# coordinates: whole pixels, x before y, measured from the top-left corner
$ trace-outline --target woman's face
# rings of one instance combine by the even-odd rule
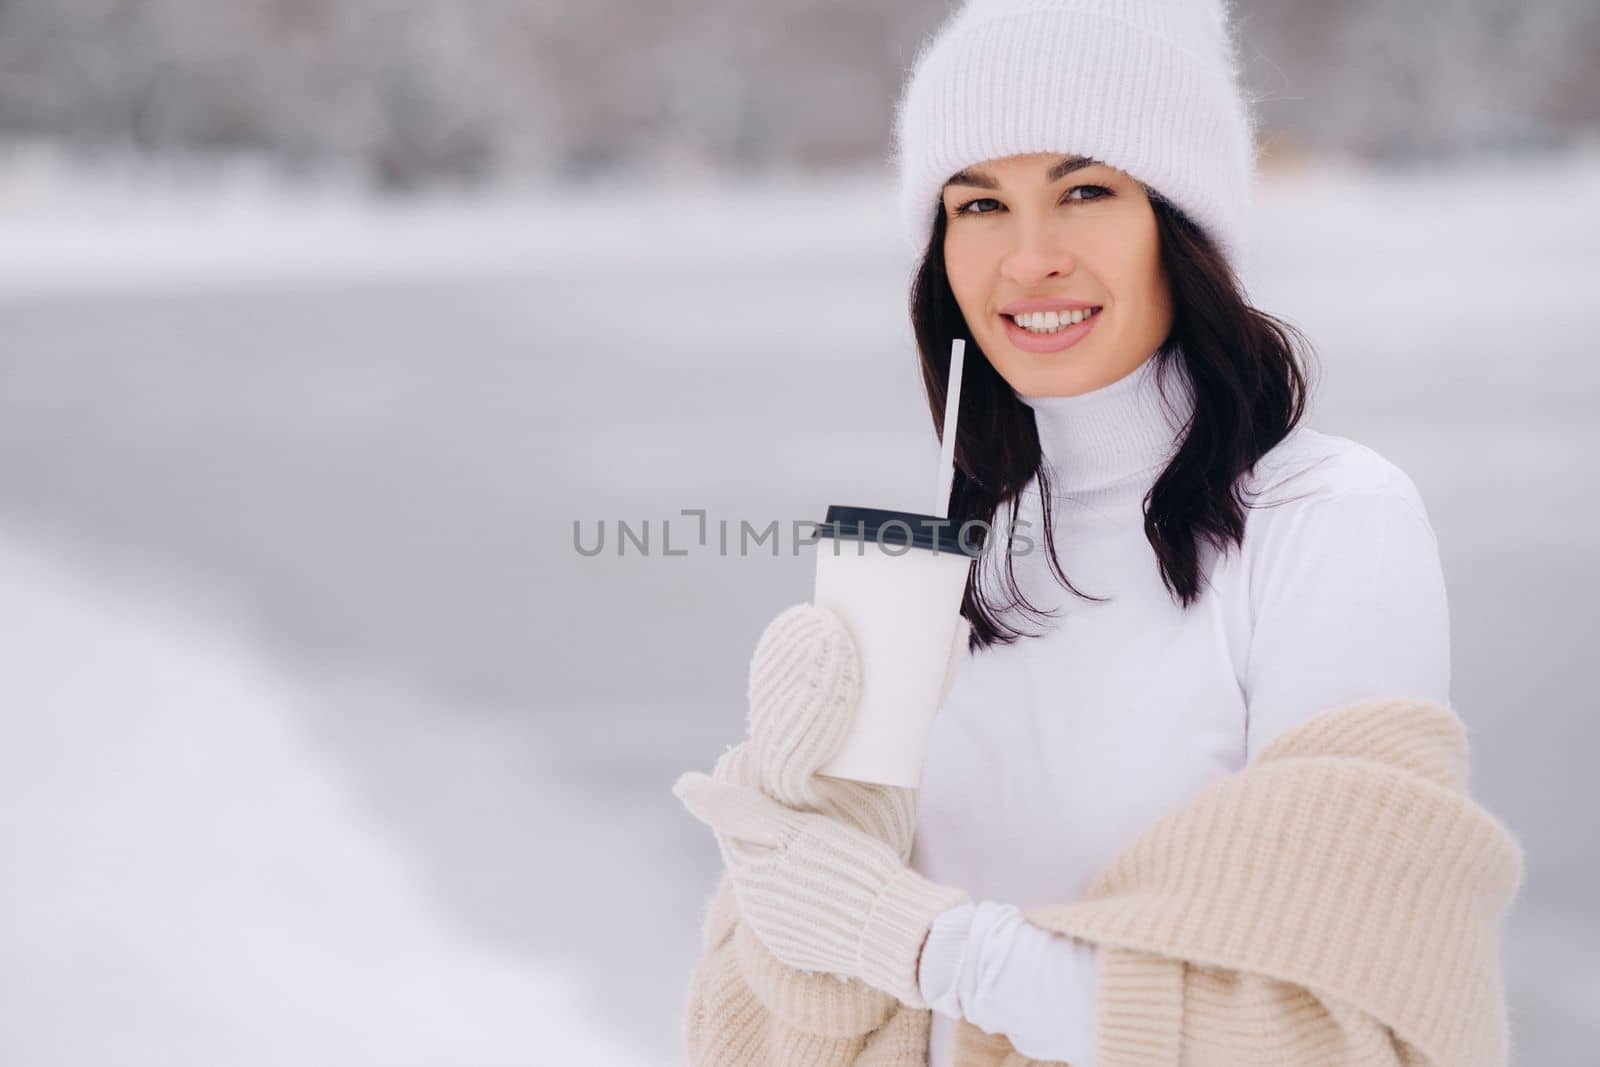
[[[952,177],[941,192],[947,227],[943,246],[947,276],[972,336],[1002,377],[1023,396],[1075,395],[1112,383],[1134,369],[1166,340],[1172,321],[1171,297],[1161,262],[1155,214],[1142,185],[1125,173],[1094,161],[1050,153],[1012,156],[971,167]],[[1089,305],[1100,309],[1076,326],[1063,318],[1056,334],[1029,333],[1003,313],[1022,301],[1040,308]]]

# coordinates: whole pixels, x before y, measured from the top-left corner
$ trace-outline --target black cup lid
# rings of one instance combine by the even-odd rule
[[[909,546],[942,553],[959,554],[978,559],[981,549],[974,543],[963,544],[959,525],[941,516],[854,506],[830,505],[824,521],[816,530],[818,537],[868,541],[888,546]],[[977,532],[969,532],[967,542],[974,540]]]

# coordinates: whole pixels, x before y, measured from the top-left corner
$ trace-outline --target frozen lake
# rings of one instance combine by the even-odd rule
[[[667,791],[680,771],[708,767],[742,733],[744,670],[765,620],[810,593],[808,559],[754,555],[659,554],[662,521],[688,546],[696,508],[733,526],[818,517],[831,501],[922,507],[935,455],[905,317],[905,276],[887,184],[863,179],[725,192],[641,189],[424,210],[242,208],[42,209],[18,218],[0,264],[0,752],[0,847],[8,858],[0,903],[0,1059],[37,1067],[125,1064],[673,1063],[696,922],[719,862],[709,837]],[[1586,818],[1600,797],[1588,759],[1600,741],[1587,657],[1600,565],[1590,488],[1599,482],[1600,160],[1396,175],[1319,171],[1272,179],[1246,280],[1258,305],[1303,327],[1320,352],[1311,425],[1363,441],[1401,465],[1420,485],[1441,544],[1452,610],[1455,703],[1472,732],[1474,792],[1522,838],[1529,869],[1506,949],[1516,1063],[1563,1062],[1600,1041],[1600,844]],[[652,527],[651,556],[579,555],[572,531],[623,520]]]

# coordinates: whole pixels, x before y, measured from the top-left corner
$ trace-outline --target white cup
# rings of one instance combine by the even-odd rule
[[[857,714],[841,749],[817,772],[832,777],[913,788],[919,784],[930,729],[968,627],[960,612],[970,568],[979,548],[962,543],[961,531],[940,516],[832,505],[818,533],[813,603],[838,613],[850,628],[861,657],[862,689]]]

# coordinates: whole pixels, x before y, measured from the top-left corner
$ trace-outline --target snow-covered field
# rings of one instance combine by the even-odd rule
[[[681,548],[701,507],[713,524],[816,518],[831,501],[922,506],[935,455],[904,318],[905,269],[887,180],[871,175],[691,189],[647,185],[386,206],[248,182],[185,186],[101,182],[38,162],[0,172],[0,885],[0,1063],[66,1065],[677,1063],[679,1016],[699,905],[714,884],[715,849],[667,790],[680,770],[708,766],[741,733],[744,668],[765,620],[810,593],[806,558],[716,554],[660,555],[663,520]],[[1451,586],[1456,704],[1473,731],[1474,790],[1522,836],[1530,867],[1507,947],[1516,1063],[1565,1062],[1600,1042],[1600,848],[1584,817],[1600,798],[1589,763],[1600,742],[1587,645],[1600,572],[1589,487],[1599,483],[1600,158],[1592,156],[1392,175],[1329,167],[1269,177],[1246,279],[1259,305],[1304,327],[1320,351],[1312,425],[1367,442],[1411,472],[1429,504]],[[651,525],[651,556],[579,555],[572,526]]]
[[[0,748],[0,847],[7,861],[0,889],[0,999],[5,1003],[4,1061],[13,1064],[334,1064],[391,1065],[581,1063],[636,1065],[660,1061],[611,1037],[602,1019],[576,995],[569,976],[452,924],[408,855],[358,795],[344,766],[300,724],[303,716],[341,714],[329,691],[283,669],[219,605],[186,603],[147,573],[44,549],[8,532],[0,538],[0,637],[6,741]]]

